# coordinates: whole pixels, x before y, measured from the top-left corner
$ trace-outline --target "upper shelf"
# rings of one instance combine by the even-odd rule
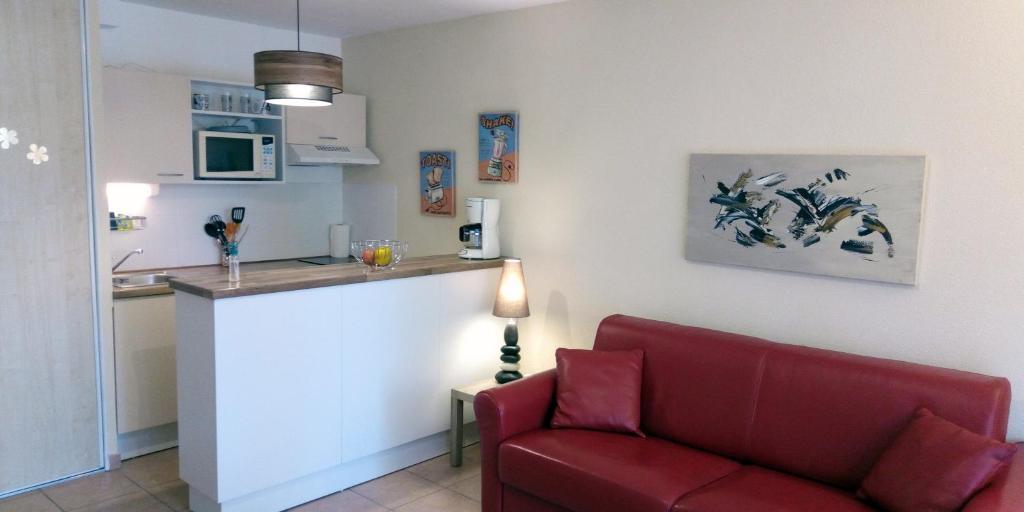
[[[274,120],[280,120],[284,117],[280,115],[262,114],[257,114],[237,112],[229,112],[209,110],[198,110],[194,109],[191,111],[193,115],[202,115],[222,117],[243,118],[265,119]]]

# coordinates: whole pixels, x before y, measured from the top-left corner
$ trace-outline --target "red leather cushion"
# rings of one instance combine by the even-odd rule
[[[1010,393],[1008,382],[1004,379],[964,372],[796,346],[777,344],[768,354],[759,392],[757,410],[750,434],[750,462],[852,490],[856,489],[879,457],[898,435],[919,408],[928,407],[937,414],[980,434],[998,438],[1005,436]]]
[[[747,457],[747,440],[766,351],[772,344],[763,340],[722,332],[615,314],[603,320],[598,328],[594,350],[614,350],[643,349],[645,354],[643,377],[643,407],[642,424],[645,433],[741,460]]]
[[[560,348],[556,350],[557,379],[556,396],[557,406],[551,421],[552,428],[577,428],[638,434],[644,436],[640,430],[641,410],[641,388],[644,353],[640,350],[601,352]]]
[[[724,478],[682,497],[673,508],[672,512],[787,512],[804,511],[827,512],[867,512],[875,509],[857,500],[851,493],[796,477],[753,466],[746,466]]]
[[[513,487],[506,485],[502,486],[503,499],[502,501],[503,505],[501,510],[505,511],[524,512],[573,512],[569,510],[555,505],[523,492]]]
[[[550,503],[572,510],[592,512],[666,512],[684,494],[718,479],[740,467],[736,462],[653,437],[643,438],[603,432],[580,430],[540,430],[511,437],[499,447],[498,468],[500,481]]]
[[[862,484],[859,492],[892,512],[950,512],[959,510],[970,497],[989,483],[1016,451],[1016,446],[1000,442],[971,432],[951,422],[936,416],[926,409],[921,409],[895,441],[884,453]]]

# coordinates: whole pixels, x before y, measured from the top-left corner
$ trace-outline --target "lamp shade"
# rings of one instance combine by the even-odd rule
[[[521,259],[505,259],[503,266],[493,311],[494,316],[505,318],[524,318],[530,315],[526,291],[525,281]]]
[[[332,95],[342,92],[342,59],[337,56],[314,52],[277,50],[257,52],[254,56],[254,84],[256,89],[265,90],[267,103],[294,106],[316,106],[332,104]]]

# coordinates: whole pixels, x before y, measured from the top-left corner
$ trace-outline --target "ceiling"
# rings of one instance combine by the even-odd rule
[[[411,26],[560,2],[565,0],[301,0],[302,29],[304,33],[314,33],[342,38]],[[133,3],[273,27],[295,29],[295,2],[291,0],[124,0]]]

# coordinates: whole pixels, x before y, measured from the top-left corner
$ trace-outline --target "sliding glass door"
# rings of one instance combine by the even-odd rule
[[[97,358],[91,194],[83,69],[83,3],[79,0],[0,0],[0,495],[99,468],[102,461],[97,383]]]

